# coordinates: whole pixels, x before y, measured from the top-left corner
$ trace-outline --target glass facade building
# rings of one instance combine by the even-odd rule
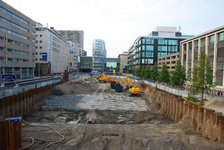
[[[86,56],[82,57],[80,57],[79,70],[82,72],[91,72],[92,70],[92,57]]]
[[[99,39],[94,39],[92,43],[92,50],[93,62],[93,66],[92,70],[94,71],[103,72],[104,68],[104,59],[106,56],[106,51],[105,42],[103,40]]]
[[[186,37],[181,37],[181,32],[177,32],[175,27],[157,27],[147,36],[141,36],[137,38],[129,49],[128,52],[128,68],[129,72],[133,72],[131,71],[136,67],[144,67],[144,68],[148,65],[152,66],[158,61],[158,57],[159,57],[179,52],[180,42],[181,41],[186,39]]]
[[[113,70],[115,70],[117,74],[120,70],[120,59],[118,58],[105,58],[104,61],[104,72],[109,73],[113,73]]]

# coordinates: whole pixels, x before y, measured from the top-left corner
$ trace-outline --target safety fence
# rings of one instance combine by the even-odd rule
[[[195,95],[191,94],[190,91],[181,89],[182,88],[173,88],[169,86],[160,84],[161,83],[156,83],[152,80],[145,80],[137,77],[133,77],[129,76],[128,77],[133,80],[132,81],[136,82],[141,83],[141,82],[145,84],[158,89],[164,91],[171,93],[177,96],[184,97],[186,96],[184,95],[196,97],[200,99],[201,97],[201,93],[199,93]],[[213,92],[217,90],[212,90],[212,92],[208,94],[209,93],[204,93],[203,99],[209,100],[210,99],[214,97],[219,97],[223,99],[224,99],[224,96],[219,96]],[[112,75],[106,75],[106,76],[114,78],[123,79],[127,78],[126,77],[126,76]]]

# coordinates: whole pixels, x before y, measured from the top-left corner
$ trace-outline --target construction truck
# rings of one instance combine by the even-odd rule
[[[100,73],[98,76],[99,83],[100,82],[105,82],[103,83],[111,81],[111,77],[102,77],[104,76]]]
[[[129,93],[130,91],[130,95],[138,95],[139,96],[141,92],[141,89],[139,88],[135,88],[133,83],[131,79],[130,78],[126,76],[126,91],[127,89]],[[127,84],[129,83],[132,85]]]

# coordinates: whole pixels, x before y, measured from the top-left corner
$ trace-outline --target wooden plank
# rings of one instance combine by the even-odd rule
[[[9,123],[9,146],[10,150],[14,150],[15,148],[15,136],[14,129],[15,131],[14,124],[15,123]]]
[[[3,122],[0,122],[0,149],[3,150],[4,148],[3,147],[4,145],[3,140],[4,134],[3,129],[4,131],[3,126]]]
[[[18,150],[20,147],[22,150],[22,129],[21,122],[17,122],[16,124],[17,128],[17,146]]]
[[[16,115],[19,116],[20,116],[20,106],[19,108],[20,104],[19,106],[20,102],[19,104],[20,101],[19,100],[20,98],[18,93],[16,96],[16,102],[17,110]]]
[[[9,126],[8,128],[9,121],[4,121],[3,124],[3,128],[4,136],[3,140],[4,146],[4,150],[7,150],[9,147],[9,132],[8,134],[9,130]]]
[[[9,117],[10,117],[10,96],[9,96],[5,99],[7,99],[6,106],[7,104],[7,112],[6,116]]]
[[[16,108],[17,104],[16,106],[16,95],[13,95],[12,100],[12,107],[13,111],[12,109],[13,115],[14,118],[16,115],[17,106]]]

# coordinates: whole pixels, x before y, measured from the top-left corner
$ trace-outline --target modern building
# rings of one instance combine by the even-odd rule
[[[70,52],[69,50],[71,57],[70,55],[69,62],[69,70],[72,71],[77,71],[78,67],[78,61],[77,57],[78,59],[77,54],[77,44],[72,41],[67,41],[67,42],[69,45]]]
[[[103,72],[104,68],[104,59],[106,56],[106,49],[104,40],[98,39],[94,39],[92,43],[92,48],[93,64],[93,71]]]
[[[82,51],[82,56],[87,56],[87,51],[83,50]]]
[[[32,78],[34,77],[35,57],[35,45],[36,47],[35,38],[35,24],[37,23],[19,11],[10,6],[4,2],[0,0],[0,69],[2,77],[0,77],[0,83],[2,82],[1,78],[5,79],[8,78],[14,78],[19,79]]]
[[[193,70],[194,65],[198,62],[200,52],[203,51],[208,55],[210,63],[211,62],[213,75],[214,75],[213,82],[216,82],[218,86],[224,86],[224,82],[223,77],[224,79],[224,72],[223,74],[224,68],[224,25],[220,27],[216,28],[198,35],[196,36],[183,41],[181,41],[181,44],[180,59],[186,71],[186,75],[190,75],[192,70]]]
[[[73,41],[73,42],[77,41],[79,43],[78,47],[79,45],[78,52],[78,56],[82,56],[82,51],[84,48],[84,31],[82,30],[57,30],[58,33],[65,39],[69,41]]]
[[[148,65],[152,66],[157,62],[158,58],[159,57],[174,53],[179,52],[180,42],[181,41],[193,36],[186,35],[182,35],[182,34],[179,30],[178,32],[176,27],[157,27],[146,36],[141,36],[137,38],[131,46],[128,51],[129,52],[128,57],[128,68],[129,72],[133,72],[131,71],[136,67],[145,67]]]
[[[70,50],[69,45],[66,40],[55,31],[53,27],[52,26],[49,30],[47,27],[43,27],[40,23],[37,23],[36,30],[36,53],[35,58],[36,56],[36,62],[35,75],[39,76],[40,75],[55,74],[64,72],[69,66],[69,58]]]
[[[118,57],[120,60],[120,73],[127,73],[127,69],[128,57],[128,52],[127,51],[123,52],[123,53],[118,55]]]
[[[92,57],[88,56],[83,56],[85,57],[80,57],[79,66],[79,71],[82,72],[91,72],[92,70]]]
[[[104,68],[103,72],[108,73],[113,73],[115,69],[115,73],[119,73],[120,71],[120,59],[118,58],[105,58],[104,61]]]
[[[177,65],[177,60],[179,60],[179,52],[178,52],[176,53],[175,53],[159,57],[158,60],[158,65],[159,71],[162,67],[164,62],[165,63],[166,63],[167,66],[169,71],[174,71],[175,69],[176,63]]]

